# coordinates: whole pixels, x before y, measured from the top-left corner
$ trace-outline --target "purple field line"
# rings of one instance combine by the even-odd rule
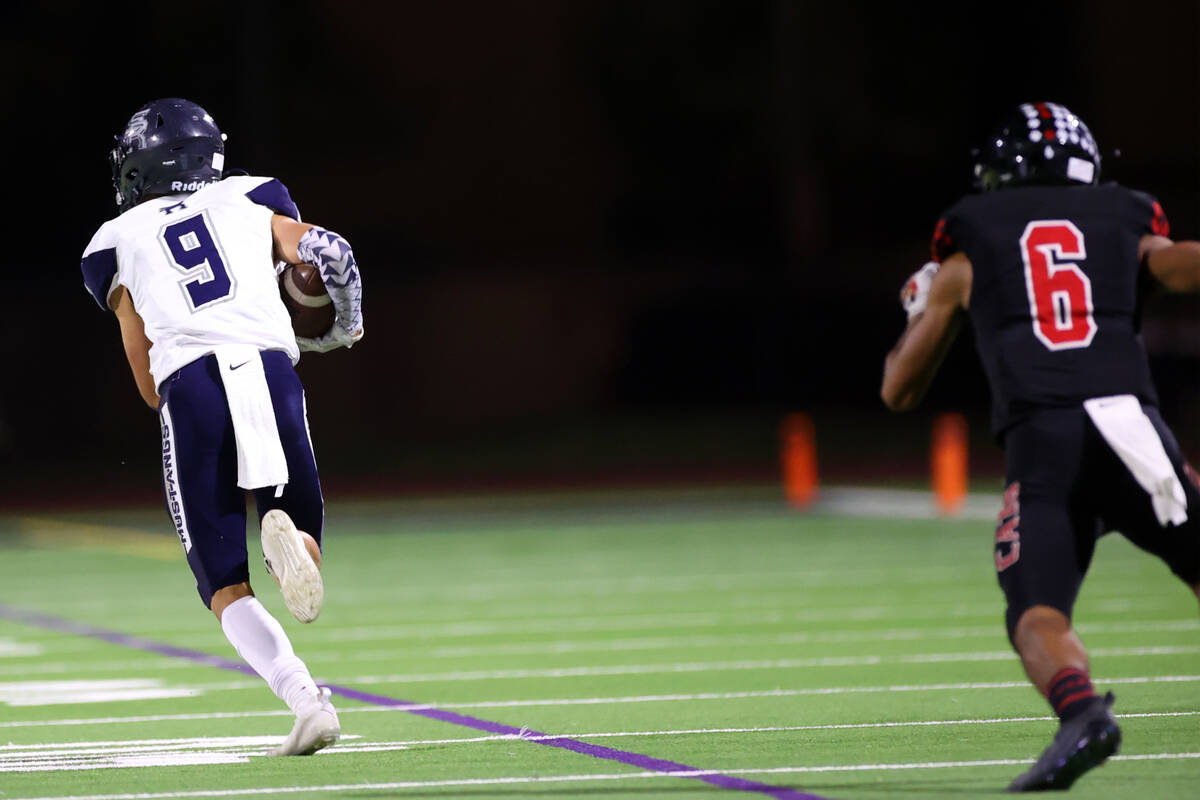
[[[327,685],[334,694],[371,705],[393,708],[435,720],[494,734],[516,736],[535,744],[563,749],[601,759],[668,774],[682,773],[678,777],[701,781],[723,789],[760,793],[781,800],[827,800],[819,796],[697,768],[680,763],[564,737],[552,737],[545,733],[482,719],[405,700],[364,692],[348,687]],[[249,675],[258,674],[245,663],[187,648],[183,648],[66,619],[44,613],[0,603],[0,618],[30,626],[92,638],[113,644]]]

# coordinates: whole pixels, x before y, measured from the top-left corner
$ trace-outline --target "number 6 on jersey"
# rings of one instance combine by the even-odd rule
[[[1027,225],[1020,241],[1034,334],[1050,351],[1089,347],[1096,331],[1091,281],[1078,265],[1086,256],[1083,233],[1069,220],[1034,220]]]

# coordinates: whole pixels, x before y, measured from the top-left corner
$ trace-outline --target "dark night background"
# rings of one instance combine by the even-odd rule
[[[105,153],[132,111],[152,97],[185,96],[208,108],[228,136],[227,162],[287,183],[305,218],[338,231],[353,244],[364,273],[366,338],[358,348],[301,360],[318,457],[332,491],[630,480],[768,478],[774,474],[776,425],[786,411],[807,410],[816,421],[824,473],[832,480],[920,479],[931,414],[962,410],[971,418],[977,470],[995,473],[999,452],[986,436],[986,389],[968,336],[958,343],[922,411],[906,418],[888,416],[877,397],[882,358],[902,327],[897,288],[927,258],[929,233],[940,212],[969,187],[970,150],[1005,108],[1027,99],[1063,102],[1087,121],[1106,154],[1105,176],[1157,194],[1179,238],[1200,238],[1200,66],[1195,47],[1200,21],[1195,3],[1133,5],[1112,0],[1025,5],[829,3],[779,0],[461,0],[433,3],[246,2],[108,4],[68,2],[10,7],[2,49],[10,230],[8,313],[0,349],[7,367],[0,396],[0,503],[18,504],[43,495],[97,497],[158,491],[155,417],[138,400],[112,315],[100,312],[81,286],[78,258],[99,223],[115,214]],[[1189,298],[1152,298],[1145,328],[1167,417],[1192,453],[1200,446],[1197,303]]]

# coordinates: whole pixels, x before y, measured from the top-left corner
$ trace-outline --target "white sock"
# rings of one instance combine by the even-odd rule
[[[319,698],[318,689],[303,661],[297,657],[287,636],[279,623],[254,596],[241,597],[225,608],[222,614],[221,623],[224,633],[240,656],[267,682],[273,692],[296,714]]]

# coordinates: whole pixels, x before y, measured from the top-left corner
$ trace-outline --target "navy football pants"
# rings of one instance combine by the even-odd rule
[[[236,443],[225,392],[215,355],[210,355],[190,363],[167,378],[159,387],[164,490],[167,508],[182,543],[204,604],[208,607],[216,590],[249,580],[246,538],[246,492],[237,485],[238,472]],[[286,352],[265,350],[261,355],[282,445],[288,462],[289,481],[279,498],[272,487],[254,490],[259,520],[270,509],[283,509],[298,527],[321,542],[323,523],[323,501],[306,420],[303,388]]]
[[[1188,584],[1200,583],[1200,494],[1174,437],[1155,407],[1144,407],[1183,486],[1188,501],[1188,519],[1182,526],[1160,526],[1149,497],[1114,453],[1081,407],[1042,410],[1010,429],[1005,436],[1008,488],[996,535],[995,556],[999,580],[1008,602],[1006,620],[1010,639],[1022,613],[1034,605],[1048,605],[1069,616],[1100,535],[1117,530],[1138,547],[1161,558],[1176,575]]]

